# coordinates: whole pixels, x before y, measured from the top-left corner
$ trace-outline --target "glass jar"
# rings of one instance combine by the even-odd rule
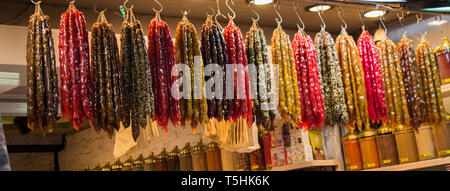
[[[222,167],[223,171],[234,171],[234,163],[233,152],[226,150],[228,149],[222,148],[221,149],[221,157]]]
[[[101,168],[100,163],[97,163],[97,164],[92,171],[101,171]]]
[[[404,129],[400,128],[396,130],[395,135],[396,143],[398,154],[400,164],[411,162],[414,162],[418,160],[418,157],[417,146],[413,130],[411,129]]]
[[[252,171],[265,170],[266,165],[264,159],[264,151],[263,136],[263,132],[259,133],[258,140],[260,147],[260,148],[254,151],[249,154],[251,166],[251,169]]]
[[[264,131],[263,132],[263,149],[264,153],[265,169],[269,170],[272,169],[271,154],[270,149],[271,151],[272,146],[272,142],[271,137],[272,139],[271,132],[266,130]]]
[[[144,171],[156,171],[156,162],[153,151],[144,161]]]
[[[363,166],[364,169],[376,168],[380,166],[379,162],[377,145],[376,140],[376,131],[369,127],[367,127],[363,132],[362,130],[359,140],[360,149],[362,158]]]
[[[122,164],[121,172],[122,171],[132,171],[133,164],[133,160],[131,156]]]
[[[378,154],[381,166],[386,166],[395,165],[399,163],[398,156],[396,148],[395,136],[393,135],[392,130],[391,128],[384,126],[379,129],[378,128],[378,133],[376,137],[377,148],[378,150]]]
[[[196,146],[194,147],[192,153],[191,151],[192,161],[193,171],[207,171],[207,162],[205,150],[202,140],[200,139]]]
[[[420,160],[424,160],[436,158],[436,154],[434,140],[432,130],[432,126],[428,124],[423,124],[415,131],[414,132],[416,140],[419,159]]]
[[[168,171],[180,171],[179,153],[179,150],[177,146],[175,146],[173,150],[169,153],[167,159],[168,167]]]
[[[120,159],[119,159],[112,165],[111,170],[114,171],[121,171],[122,167],[122,165]]]
[[[250,171],[251,167],[250,166],[250,162],[249,153],[242,153],[234,152],[234,167],[236,171]]]
[[[438,154],[439,157],[445,157],[450,156],[450,120],[447,120],[445,125],[443,125],[438,128],[434,128],[433,132],[436,143],[436,147]]]
[[[360,147],[359,142],[359,135],[355,132],[348,134],[342,138],[346,165],[346,170],[353,171],[362,169],[362,163]]]
[[[193,170],[192,163],[191,149],[189,141],[181,151],[179,156],[180,166],[180,171],[191,171]]]
[[[436,56],[439,67],[442,83],[443,84],[449,83],[450,81],[450,44],[447,37],[444,37],[441,43],[441,44],[435,51]]]
[[[219,145],[216,143],[212,142],[208,144],[206,152],[207,163],[207,167],[208,171],[222,171],[222,165],[220,151]]]
[[[144,171],[144,159],[142,154],[141,153],[135,161],[133,161],[133,166],[132,171]]]
[[[110,164],[110,162],[108,162],[102,167],[101,171],[111,171],[112,169],[110,168],[112,168]]]
[[[162,151],[156,158],[156,171],[168,171],[168,164],[167,157],[167,153],[165,148],[164,147]]]

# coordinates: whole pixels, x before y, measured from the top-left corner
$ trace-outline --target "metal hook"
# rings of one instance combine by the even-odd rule
[[[387,34],[387,29],[383,21],[383,17],[381,15],[379,19],[385,31],[385,34]]]
[[[221,27],[219,28],[223,28],[219,25],[221,24],[217,21],[217,16],[221,16],[226,19],[227,17],[221,13],[219,4],[219,0],[216,0],[217,8],[218,13],[216,14],[214,18],[216,23]]]
[[[181,10],[181,14],[184,16],[188,15],[190,13],[191,9],[189,7],[187,11],[185,10]],[[182,1],[181,3],[180,1],[180,5],[183,5]]]
[[[275,18],[276,22],[279,24],[281,24],[283,20],[281,16],[276,7],[278,6],[279,9],[279,5],[277,5],[274,1],[273,5],[274,3],[274,9],[279,18]]]
[[[32,0],[31,1],[32,3],[36,5],[41,3],[41,1],[34,2],[36,1]]]
[[[348,26],[344,19],[342,17],[343,13],[344,15],[344,10],[341,8],[342,9],[338,10],[338,15],[342,22],[343,22],[344,26],[343,25],[344,30],[346,30]],[[342,28],[342,25],[341,26]]]
[[[182,9],[181,13],[183,16],[187,16],[190,12],[191,11],[190,8],[186,11],[186,10],[183,11]]]
[[[416,14],[417,23],[421,22],[423,20],[423,16],[420,12],[419,14]]]
[[[260,18],[260,16],[251,6],[251,4],[249,4],[249,9],[258,17],[256,19],[252,17],[252,19],[254,22],[258,22]]]
[[[318,17],[319,16],[322,23],[321,27],[323,31],[324,30],[326,29],[326,25],[321,15],[322,10],[320,10],[316,13],[318,13]]]
[[[98,0],[96,0],[93,8],[96,13],[100,13],[97,9]],[[108,9],[106,8],[102,11],[100,12],[104,12]]]
[[[123,4],[123,6],[125,9],[129,9],[126,7],[126,3],[130,0],[125,0]]]
[[[227,0],[226,1],[226,5],[228,8],[233,14],[232,18],[228,12],[227,14],[228,16],[229,17],[233,19],[234,19],[236,15],[232,8],[229,6],[228,2],[229,0]],[[233,0],[230,0],[231,1],[232,5],[234,5],[234,4]]]
[[[301,28],[303,30],[305,29],[305,25],[303,21],[299,15],[297,11],[300,7],[300,6],[298,6],[294,3],[296,2],[293,2],[294,10],[295,13],[302,25],[302,27],[299,26],[297,22],[298,29],[299,28]],[[298,4],[300,5],[300,3]]]
[[[202,3],[207,6],[207,7],[213,11],[212,15],[211,13],[210,15],[208,11],[206,11],[206,15],[210,17],[214,15],[215,15],[215,11],[214,8],[213,8],[208,4],[204,1],[206,0],[202,0]]]
[[[359,17],[362,25],[363,30],[365,30],[365,24],[363,20],[361,15],[363,14],[359,11],[361,10],[358,10]]]
[[[159,11],[154,8],[152,9],[157,13],[159,13],[163,11],[163,6],[158,0],[154,0],[161,8]]]

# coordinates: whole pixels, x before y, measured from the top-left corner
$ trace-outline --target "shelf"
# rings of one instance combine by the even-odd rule
[[[402,171],[413,170],[418,169],[431,167],[445,165],[450,164],[450,157],[446,157],[444,158],[440,158],[427,160],[415,162],[408,163],[397,165],[390,166],[377,168],[370,169],[364,170],[362,171]]]
[[[337,160],[315,160],[311,161],[308,161],[292,164],[276,167],[272,167],[272,171],[286,171],[297,170],[314,167],[336,167],[336,170],[339,165],[339,161]]]

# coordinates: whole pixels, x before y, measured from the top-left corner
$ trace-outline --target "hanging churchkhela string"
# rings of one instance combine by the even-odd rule
[[[441,84],[440,74],[435,55],[432,51],[431,44],[422,37],[422,42],[418,46],[416,50],[416,56],[418,64],[420,68],[420,72],[421,82],[423,88],[426,112],[425,113],[425,121],[431,124],[439,126],[445,123],[446,114],[442,99]]]
[[[358,48],[352,36],[348,35],[347,31],[343,27],[340,34],[336,40],[336,48],[339,55],[339,61],[342,71],[343,76],[342,77],[344,86],[344,90],[347,106],[347,110],[349,117],[348,129],[353,133],[355,126],[361,131],[363,123],[367,129],[369,125],[369,119],[367,107],[367,101],[366,97],[364,77],[364,73],[359,55]]]
[[[382,121],[386,122],[387,113],[387,109],[385,101],[385,93],[383,87],[383,82],[378,54],[376,51],[374,42],[369,32],[364,29],[359,38],[357,43],[361,60],[363,71],[364,69],[364,77],[365,85],[368,107],[369,118],[372,123],[377,123]]]
[[[347,108],[344,95],[344,88],[343,86],[341,69],[339,64],[339,60],[334,41],[330,34],[324,30],[316,34],[315,41],[320,83],[321,85],[324,98],[325,110],[325,124],[329,126],[333,126],[334,124],[347,125],[348,121],[348,117]]]
[[[181,121],[183,127],[189,125],[194,131],[198,125],[205,125],[208,120],[208,111],[204,86],[203,64],[200,49],[200,45],[197,36],[196,30],[194,26],[187,18],[187,13],[185,12],[182,19],[178,24],[176,31],[175,41],[176,63],[184,64],[186,68],[185,69],[182,76],[183,84],[180,91],[188,97],[183,96],[180,101]]]
[[[298,126],[304,127],[308,130],[312,128],[322,128],[325,116],[324,107],[324,99],[322,95],[322,91],[319,79],[319,73],[317,69],[317,62],[316,53],[312,39],[300,28],[295,35],[292,45],[297,75],[297,81],[301,105],[302,123]]]
[[[136,140],[140,133],[140,128],[146,128],[148,121],[148,116],[151,120],[154,115],[154,94],[152,88],[152,75],[150,71],[150,67],[147,55],[147,49],[144,38],[142,26],[139,20],[135,19],[132,9],[127,9],[126,18],[121,27],[121,44],[120,59],[122,74],[122,85],[123,95],[121,111],[122,111],[122,122],[125,129],[131,125],[133,138]]]
[[[253,101],[254,105],[253,108],[253,112],[255,116],[257,125],[262,127],[266,129],[271,129],[275,118],[275,111],[270,108],[270,104],[273,98],[273,92],[271,86],[272,82],[271,81],[272,76],[271,75],[270,66],[268,60],[267,49],[266,42],[263,29],[258,26],[257,19],[253,19],[253,23],[249,31],[247,32],[245,40],[245,47],[249,65],[254,65],[255,73],[250,81],[252,84],[252,92],[255,93]],[[259,20],[259,14],[258,17]]]
[[[272,63],[278,67],[278,95],[279,99],[278,108],[278,112],[280,113],[281,119],[283,123],[287,122],[291,122],[292,124],[296,124],[302,122],[300,97],[298,89],[297,80],[297,75],[295,63],[293,55],[293,51],[290,45],[289,35],[285,33],[281,25],[282,20],[277,10],[276,11],[280,18],[280,20],[276,19],[278,26],[273,32],[271,41],[272,45]]]
[[[334,45],[334,41],[330,34],[324,30],[322,30],[316,34],[315,40],[315,44],[317,57],[317,62],[319,73],[319,77],[323,95],[324,99],[325,111],[325,124],[329,126],[333,126],[334,124],[347,125],[348,121],[348,116],[344,93],[344,89],[342,79],[341,66],[340,68],[338,54]]]
[[[403,73],[403,81],[405,85],[406,96],[408,108],[409,113],[411,121],[411,125],[415,128],[419,127],[419,125],[425,121],[426,110],[424,103],[424,94],[421,82],[422,82],[420,71],[420,68],[416,60],[414,46],[413,42],[404,35],[398,44],[397,51],[398,49],[400,62]]]
[[[388,39],[389,40],[383,40],[377,43],[381,63],[381,67],[383,75],[383,80],[388,113],[387,119],[388,123],[391,127],[395,127],[400,125],[405,126],[410,126],[410,119],[407,102],[405,90],[405,85],[403,82],[402,70],[396,45],[392,41]]]
[[[163,126],[163,127],[167,133],[167,129],[168,121],[170,120],[174,126],[179,126],[181,119],[179,101],[177,98],[178,91],[171,91],[172,86],[178,87],[178,83],[176,80],[176,76],[172,76],[172,73],[176,74],[177,72],[175,65],[175,51],[171,35],[167,23],[161,20],[159,11],[157,11],[155,18],[151,20],[149,27],[148,38],[148,57],[150,61],[150,65],[154,95],[155,119],[158,123],[159,126]]]
[[[59,41],[59,50],[60,72],[61,80],[60,89],[62,118],[69,119],[73,124],[75,129],[79,130],[81,124],[84,118],[87,118],[92,127],[91,121],[93,118],[93,101],[94,93],[92,80],[92,76],[89,59],[89,48],[88,31],[87,31],[85,18],[82,12],[78,11],[74,5],[74,2],[71,2],[66,12],[61,15]]]
[[[247,67],[247,57],[245,52],[244,41],[243,36],[240,30],[233,21],[234,17],[229,16],[229,23],[225,28],[223,32],[224,37],[226,42],[227,54],[229,57],[229,64],[232,64],[234,71],[234,97],[231,109],[231,116],[235,122],[238,118],[242,118],[247,121],[248,125],[250,128],[253,120],[252,107],[252,102],[250,94],[250,85],[248,72]],[[243,97],[239,96],[243,94]]]
[[[219,24],[212,19],[212,15],[208,15],[206,21],[202,26],[201,43],[201,47],[202,55],[205,67],[211,64],[217,64],[218,70],[222,71],[221,75],[214,71],[213,74],[205,74],[206,87],[208,88],[209,81],[214,80],[214,85],[211,85],[211,89],[207,91],[208,116],[210,119],[209,123],[205,127],[204,138],[220,143],[224,143],[227,128],[229,124],[228,121],[230,117],[230,114],[228,110],[230,101],[229,99],[225,99],[226,91],[226,64],[228,64],[228,59],[225,40],[222,34],[222,29]],[[216,83],[221,83],[222,87],[216,88]],[[208,95],[209,91],[212,95]],[[215,68],[217,67],[213,66],[211,67]]]
[[[93,81],[95,87],[94,92],[94,99],[93,103],[94,107],[94,125],[96,130],[99,131],[102,129],[106,131],[110,137],[114,134],[114,129],[119,130],[121,121],[121,101],[122,97],[120,87],[120,83],[122,83],[119,58],[119,52],[116,37],[112,25],[108,23],[103,11],[100,12],[96,23],[93,24],[92,29],[91,41],[92,45],[91,54]]]
[[[27,88],[26,92],[27,106],[27,124],[30,129],[38,128],[44,134],[53,129],[58,113],[58,77],[56,71],[55,52],[51,29],[49,23],[49,17],[43,13],[40,7],[40,1],[36,5],[35,13],[30,16],[27,38]]]

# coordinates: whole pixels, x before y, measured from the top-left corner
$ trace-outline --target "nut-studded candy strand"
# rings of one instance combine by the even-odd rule
[[[341,68],[339,64],[339,59],[338,54],[336,50],[335,44],[333,39],[329,33],[325,31],[320,31],[322,32],[317,33],[315,39],[315,44],[317,57],[317,61],[319,73],[319,78],[324,98],[325,112],[325,124],[331,126],[335,124],[340,124],[346,126],[348,121],[348,116],[344,93],[342,73],[341,72]]]

